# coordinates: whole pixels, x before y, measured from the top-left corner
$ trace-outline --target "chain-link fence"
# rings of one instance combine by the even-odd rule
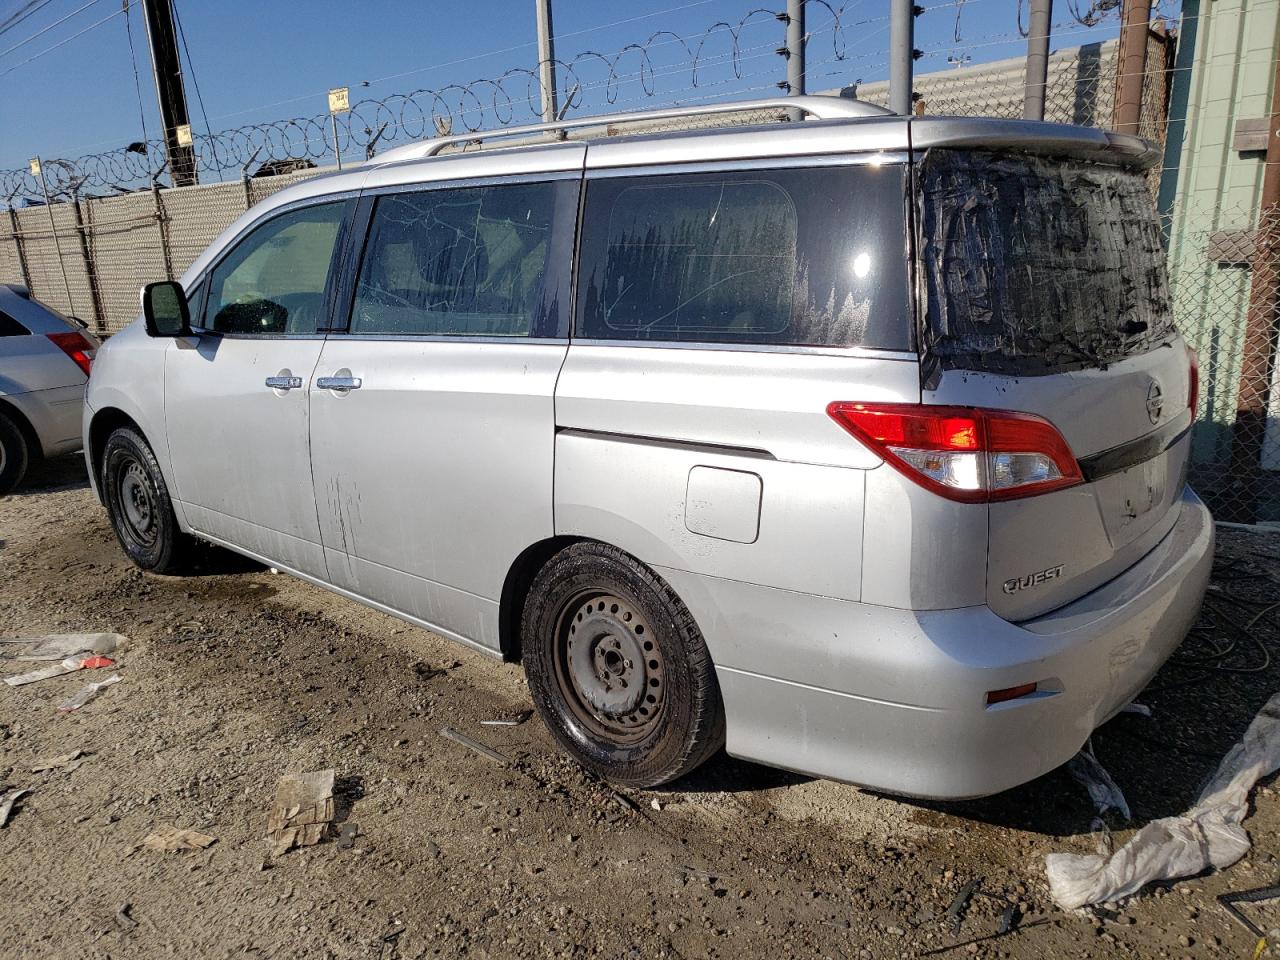
[[[1275,364],[1280,337],[1276,322],[1280,312],[1280,210],[1274,207],[1259,226],[1240,230],[1203,230],[1184,237],[1184,249],[1202,253],[1171,264],[1171,279],[1180,331],[1199,356],[1201,388],[1193,444],[1191,481],[1220,520],[1250,523],[1280,521],[1280,373]],[[1227,222],[1250,223],[1254,215],[1251,210],[1213,210]]]

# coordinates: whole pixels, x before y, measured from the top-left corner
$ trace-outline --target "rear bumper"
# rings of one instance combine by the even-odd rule
[[[1208,510],[1188,487],[1174,528],[1149,554],[1123,574],[1069,605],[1019,625],[999,618],[986,607],[914,612],[813,596],[663,569],[662,573],[686,601],[702,628],[717,668],[727,716],[727,751],[734,756],[904,795],[951,799],[987,795],[1024,783],[1063,764],[1084,744],[1091,732],[1137,694],[1185,636],[1199,610],[1212,564],[1214,529]],[[1035,696],[987,707],[985,693],[1034,681],[1041,685]]]

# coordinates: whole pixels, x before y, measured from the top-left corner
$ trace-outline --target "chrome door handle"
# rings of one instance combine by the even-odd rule
[[[288,390],[301,388],[303,384],[302,378],[294,376],[270,376],[265,379],[266,387],[277,390]]]
[[[316,387],[320,389],[339,390],[352,390],[361,388],[362,378],[350,376],[330,376],[317,378]]]

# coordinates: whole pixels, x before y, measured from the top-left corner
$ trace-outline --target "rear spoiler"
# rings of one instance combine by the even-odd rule
[[[955,117],[927,117],[912,118],[908,127],[912,150],[927,150],[931,148],[974,148],[1070,158],[1139,169],[1148,169],[1160,161],[1163,154],[1161,147],[1140,137],[1080,126],[1034,121]]]

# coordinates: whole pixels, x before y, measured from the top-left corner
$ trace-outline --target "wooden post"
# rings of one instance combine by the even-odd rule
[[[156,220],[164,266],[165,277],[168,281],[173,279],[172,265],[166,227],[167,218],[163,208],[158,184],[153,181],[152,189],[154,208],[154,215]]]
[[[16,212],[11,204],[7,209],[11,232],[23,284],[30,290],[31,286],[31,276],[21,238],[21,233]]]
[[[103,306],[96,268],[91,252],[79,197],[73,195],[74,220],[79,242],[80,251],[90,290],[90,302],[93,313],[92,321],[95,332],[101,334],[106,333],[105,312]]]
[[[1145,75],[1150,13],[1150,0],[1124,0],[1117,63],[1117,77],[1113,129],[1119,133],[1137,134],[1139,130]]]

